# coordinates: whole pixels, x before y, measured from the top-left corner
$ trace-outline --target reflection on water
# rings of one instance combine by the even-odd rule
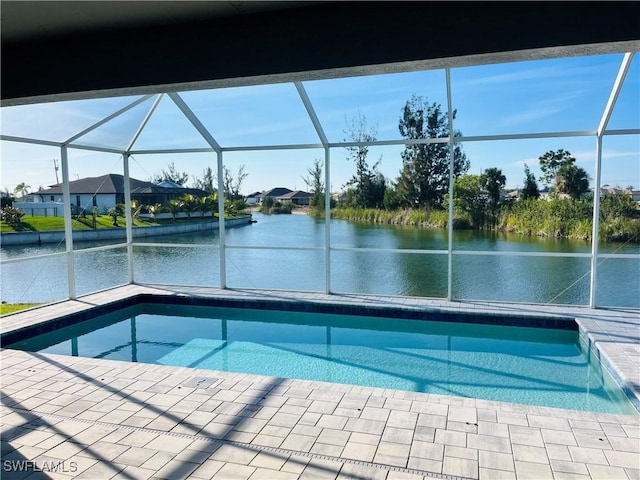
[[[302,215],[254,215],[257,223],[226,231],[227,252],[226,257],[227,285],[231,287],[262,288],[325,291],[325,259],[323,250],[290,251],[233,247],[290,247],[323,248],[325,239],[325,221]],[[456,254],[453,258],[453,298],[541,303],[587,304],[589,296],[590,258],[526,257]],[[334,292],[443,297],[447,295],[447,255],[437,253],[349,252],[337,250],[330,254],[331,288]],[[142,240],[146,243],[177,243],[209,246],[205,248],[134,247],[134,277],[138,282],[211,286],[219,286],[220,254],[217,231],[155,237]],[[447,230],[392,226],[364,225],[333,219],[330,226],[332,248],[379,248],[447,252]],[[2,300],[9,302],[42,302],[67,298],[66,259],[62,257],[4,265],[2,269]],[[454,251],[509,251],[580,253],[590,253],[591,245],[583,241],[540,239],[494,232],[454,231]],[[640,259],[602,259],[599,266],[597,300],[599,305],[640,307]],[[126,248],[75,254],[76,284],[78,295],[127,282]],[[62,244],[20,247],[2,247],[2,260],[64,251]],[[602,244],[600,253],[640,253],[640,244]],[[99,243],[81,243],[82,249]]]

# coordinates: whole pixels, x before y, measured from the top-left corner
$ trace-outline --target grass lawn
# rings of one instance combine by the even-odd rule
[[[18,228],[11,227],[4,222],[0,222],[0,232],[11,232],[64,230],[64,218],[59,217],[25,216],[22,220],[22,225]],[[93,220],[90,215],[85,218],[80,220],[72,220],[72,228],[75,230],[87,230],[92,229],[92,224]],[[114,228],[112,217],[105,215],[100,215],[96,217],[96,229]],[[162,223],[153,221],[141,220],[134,220],[134,226],[148,226],[159,225]],[[125,229],[125,219],[118,217],[118,226]]]
[[[0,316],[7,315],[19,311],[34,307],[39,304],[8,304],[2,303],[0,306]]]
[[[3,221],[0,224],[0,232],[17,232],[64,230],[64,219],[60,217],[24,216],[20,227],[16,228],[10,226]],[[193,218],[179,218],[175,221],[172,219],[161,219],[157,220],[149,219],[134,219],[133,226],[143,227],[150,226],[169,225],[175,223],[200,222],[212,219],[208,216],[204,220],[199,217]],[[87,214],[86,218],[78,220],[72,220],[72,228],[75,230],[85,230],[92,229],[93,217]],[[104,215],[98,215],[96,218],[96,229],[114,228],[112,216]],[[125,228],[125,217],[118,217],[118,228]],[[239,215],[228,215],[224,218],[234,218]]]
[[[6,224],[4,221],[0,222],[0,232],[28,231],[64,230],[64,219],[57,217],[30,217],[24,216],[21,227],[17,228],[12,227]],[[89,229],[88,226],[74,220],[73,219],[72,223],[73,229]]]

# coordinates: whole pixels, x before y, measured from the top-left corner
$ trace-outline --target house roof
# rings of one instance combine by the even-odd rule
[[[306,192],[298,190],[282,195],[278,196],[278,198],[286,199],[303,198],[309,198],[313,196],[313,194]]]
[[[69,182],[70,194],[88,194],[92,195],[99,194],[124,194],[124,176],[117,174],[109,174],[97,177],[88,177]],[[176,194],[176,188],[153,184],[153,183],[130,178],[131,194]],[[48,189],[41,190],[33,193],[40,195],[62,194],[62,183],[51,185]],[[207,192],[199,189],[179,187],[179,194],[207,195]]]
[[[124,193],[124,176],[116,174],[108,174],[103,176],[93,177],[88,177],[69,182],[70,192],[73,194],[109,194]],[[49,188],[33,193],[40,194],[62,194],[62,183],[58,183],[50,186]],[[130,183],[132,189],[140,187],[149,182],[144,182],[131,178]]]
[[[292,192],[293,191],[285,187],[277,187],[266,191],[261,194],[262,197],[279,197],[281,196]]]

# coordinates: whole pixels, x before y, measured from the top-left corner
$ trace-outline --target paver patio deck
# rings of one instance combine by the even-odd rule
[[[52,478],[133,479],[144,478],[303,479],[419,479],[423,478],[524,479],[640,479],[640,415],[603,414],[368,387],[97,359],[3,350],[1,354],[2,479]],[[70,312],[75,312],[138,295],[188,295],[253,299],[271,297],[287,300],[356,304],[380,304],[419,308],[507,312],[522,316],[532,311],[575,316],[584,334],[636,396],[640,382],[640,320],[636,311],[449,302],[419,299],[164,287],[130,285],[2,318],[3,333]]]

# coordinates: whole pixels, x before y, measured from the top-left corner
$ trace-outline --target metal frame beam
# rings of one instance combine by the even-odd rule
[[[133,220],[132,215],[130,175],[129,165],[130,151],[132,147],[137,140],[144,129],[162,98],[164,94],[159,94],[136,131],[130,140],[126,148],[126,152],[122,154],[123,162],[124,185],[125,207],[126,235],[128,276],[127,277],[128,283],[131,284],[135,282],[133,250]]]
[[[80,145],[77,144],[73,145],[68,145],[69,149],[81,150],[96,151],[104,153],[112,153],[117,155],[121,155],[125,152],[121,149],[115,149],[107,147],[102,147],[87,145]]]
[[[14,142],[19,143],[23,143],[41,145],[56,147],[60,148],[63,144],[63,142],[59,142],[44,140],[16,136],[6,135],[0,135],[0,140]]]
[[[135,150],[133,149],[129,152],[133,155],[156,154],[173,154],[180,153],[178,154],[201,153],[211,153],[216,151],[212,148],[191,148],[189,149],[163,149],[141,150]]]
[[[224,186],[223,172],[224,168],[223,159],[223,155],[221,151],[217,152],[217,169],[218,191],[218,207],[219,219],[218,223],[219,231],[219,244],[220,266],[220,288],[224,289],[227,288],[226,271],[226,251],[225,246],[226,242],[225,221]]]
[[[156,98],[140,125],[132,137],[127,146],[125,150],[130,153],[133,146],[146,126],[156,109],[162,99],[164,94],[159,94]]]
[[[226,275],[225,240],[226,242],[225,231],[224,188],[223,181],[223,165],[222,148],[178,93],[168,93],[168,95],[205,140],[217,154],[218,195],[219,225],[220,263],[220,288],[226,289]]]
[[[134,273],[133,250],[132,241],[133,243],[133,224],[131,198],[130,176],[129,169],[129,153],[124,153],[122,157],[123,161],[124,185],[125,220],[126,224],[127,265],[128,269],[127,279],[129,284],[134,283]]]
[[[99,121],[68,139],[63,143],[67,144],[72,144],[76,140],[110,121],[124,113],[149,99],[154,96],[150,94],[142,97],[122,108],[110,115]]]
[[[222,148],[186,103],[178,93],[168,93],[168,95],[189,121],[196,129],[207,143],[217,152],[221,152]]]
[[[330,146],[325,132],[308,95],[304,86],[301,82],[294,82],[295,86],[324,149],[325,190],[324,201],[325,225],[325,244],[324,248],[325,254],[325,292],[327,295],[331,294],[331,246],[330,223],[331,214],[330,209],[331,198],[330,185]]]
[[[294,84],[302,101],[312,123],[321,142],[324,147],[328,146],[329,143],[321,123],[318,118],[310,99],[307,94],[306,90],[301,82],[294,82]]]
[[[61,162],[62,182],[64,213],[65,247],[67,259],[67,269],[68,287],[69,299],[76,299],[75,273],[74,262],[72,225],[71,210],[71,200],[69,174],[69,166],[67,146],[62,144],[61,149]]]
[[[455,150],[455,144],[453,124],[453,115],[451,85],[450,68],[445,68],[446,80],[447,104],[448,113],[449,142],[449,154],[450,158],[449,167],[449,190],[448,195],[449,199],[448,220],[447,224],[448,230],[448,257],[447,280],[447,300],[452,302],[453,298],[452,283],[453,285],[453,254],[453,214],[454,192],[454,172],[455,160],[454,156]]]
[[[633,53],[626,53],[623,58],[616,78],[602,116],[597,130],[596,143],[596,156],[593,201],[592,242],[592,246],[590,272],[590,283],[589,304],[590,308],[596,308],[597,304],[597,283],[598,251],[600,212],[601,182],[602,158],[603,136],[611,116],[633,58]]]
[[[597,136],[601,137],[607,126],[611,116],[626,76],[631,65],[634,54],[632,53],[625,53],[623,58],[616,78],[599,124],[597,130]]]
[[[325,209],[325,293],[330,294],[332,289],[331,288],[331,237],[330,220],[331,216],[330,209],[331,196],[330,187],[330,182],[331,178],[330,173],[330,148],[325,146],[325,193],[324,197],[325,203],[324,207]]]

